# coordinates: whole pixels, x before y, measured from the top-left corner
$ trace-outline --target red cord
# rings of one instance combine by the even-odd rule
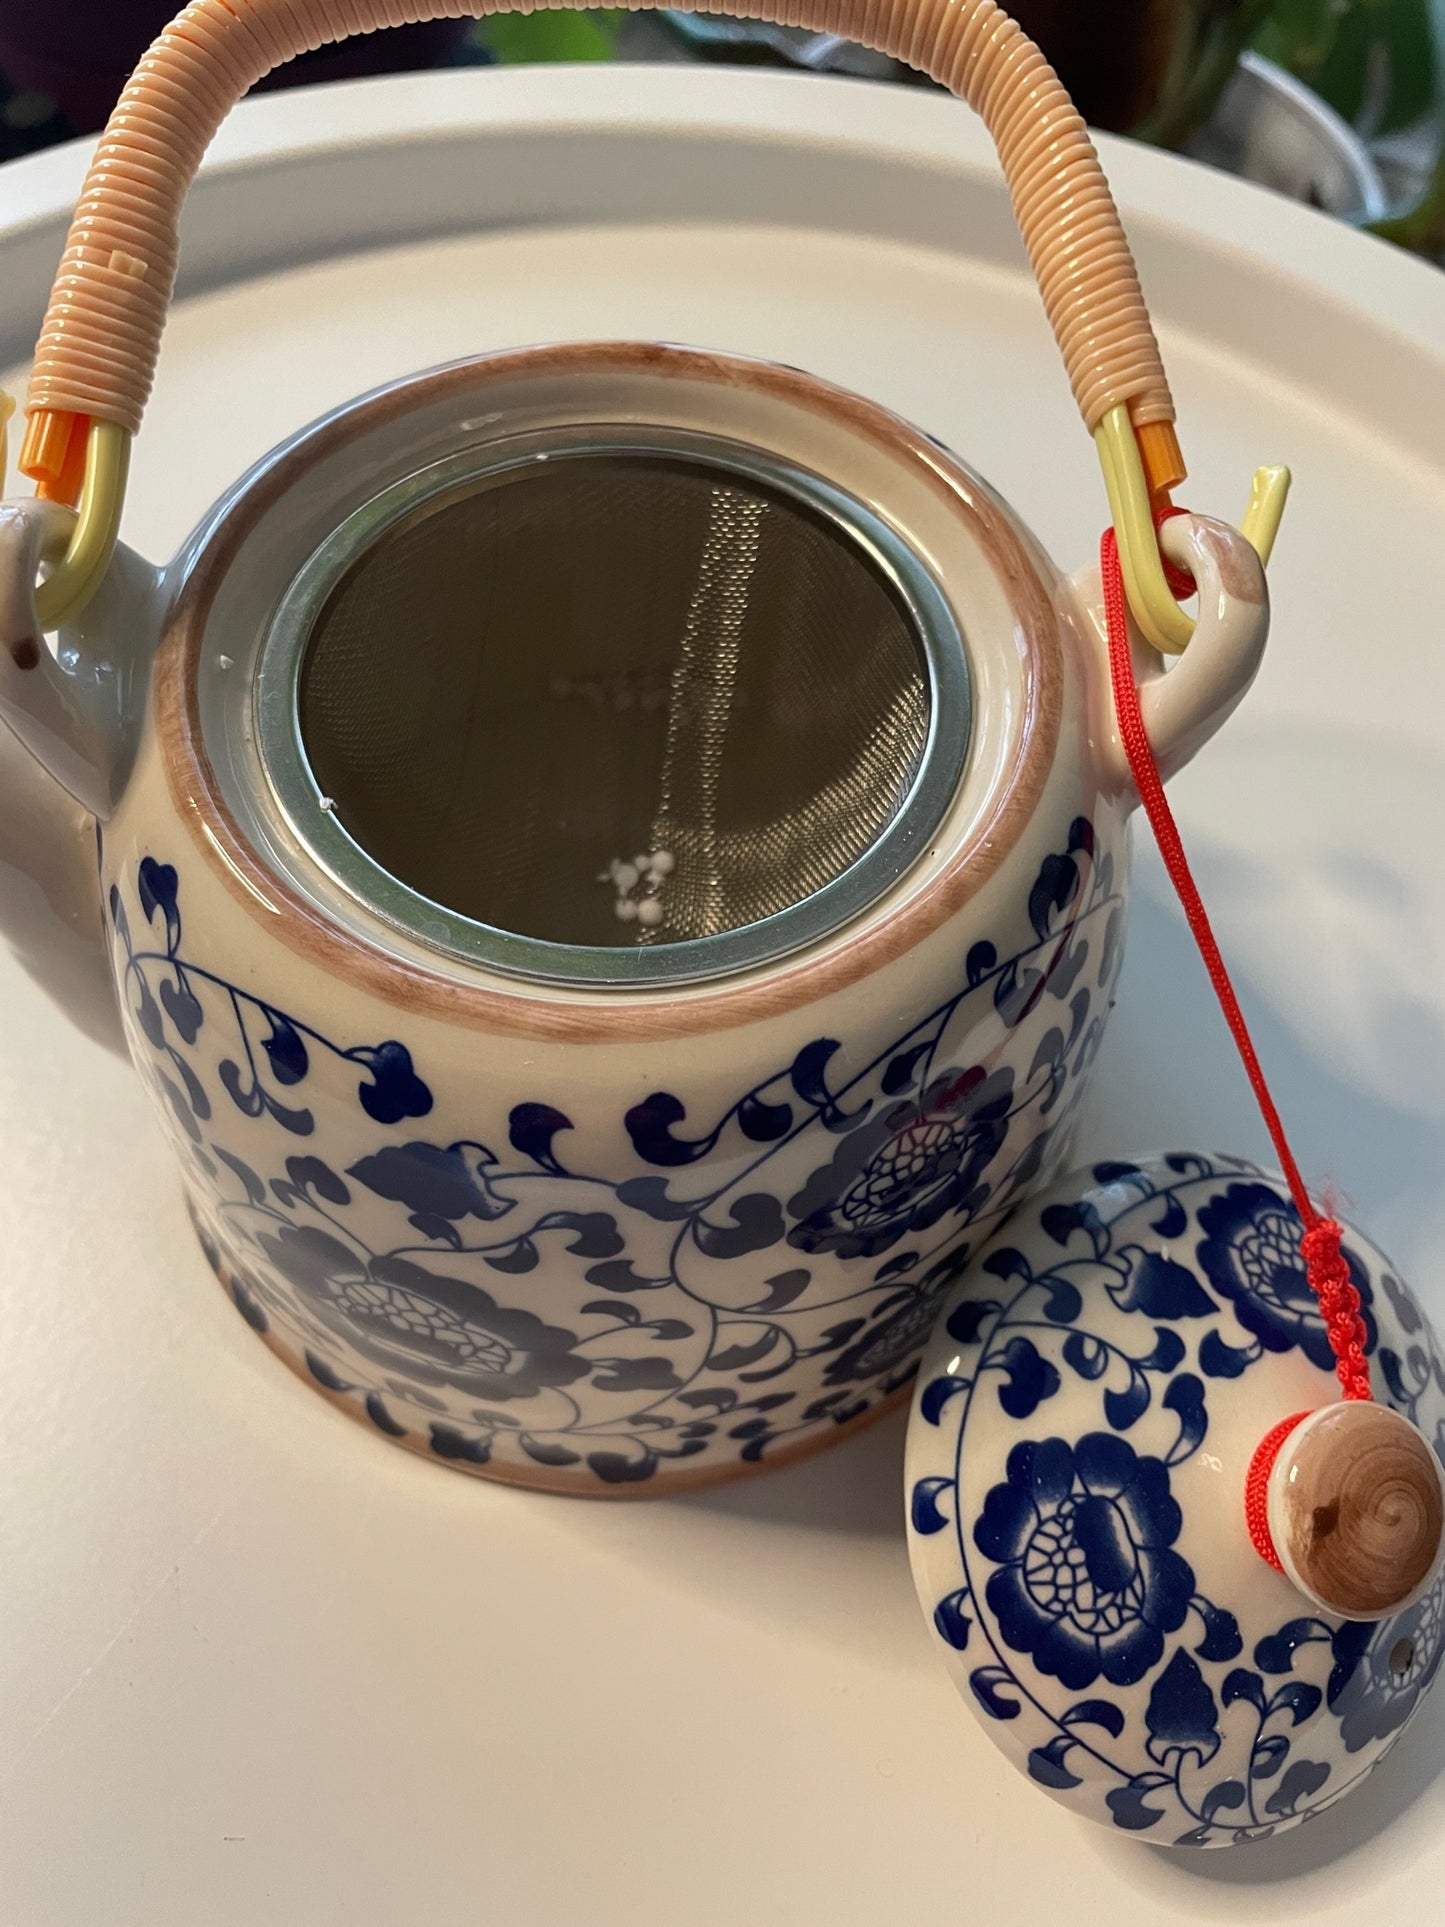
[[[1335,1219],[1322,1217],[1313,1207],[1290,1147],[1187,859],[1144,727],[1130,652],[1125,597],[1114,529],[1108,529],[1102,538],[1100,555],[1113,691],[1121,738],[1140,798],[1253,1090],[1303,1226],[1301,1249],[1310,1286],[1320,1305],[1345,1399],[1368,1400],[1371,1394],[1360,1299],[1341,1249],[1343,1229]],[[1184,511],[1168,508],[1157,518],[1160,522]]]
[[[1276,1570],[1283,1571],[1283,1565],[1274,1545],[1268,1522],[1268,1486],[1269,1478],[1284,1442],[1308,1413],[1300,1412],[1281,1422],[1264,1437],[1253,1455],[1246,1481],[1245,1504],[1246,1524],[1255,1549],[1264,1560]]]

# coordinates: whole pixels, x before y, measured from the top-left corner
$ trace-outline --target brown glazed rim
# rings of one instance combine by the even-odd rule
[[[768,1019],[840,991],[902,956],[941,926],[991,878],[1016,844],[1042,795],[1059,737],[1063,675],[1057,611],[1005,510],[921,433],[873,403],[793,369],[763,361],[655,344],[583,343],[499,352],[453,364],[385,389],[319,425],[258,474],[213,526],[164,628],[155,664],[155,721],[171,799],[212,871],[252,917],[274,932],[265,903],[281,904],[290,918],[284,941],[296,955],[401,1009],[497,1034],[572,1042],[665,1041]],[[636,373],[748,388],[845,423],[854,433],[915,466],[969,529],[1000,577],[1023,649],[1024,709],[1016,753],[984,819],[947,864],[890,917],[846,930],[820,950],[708,992],[600,993],[589,1001],[461,982],[375,948],[337,923],[256,856],[221,793],[203,741],[198,700],[200,654],[210,607],[224,576],[259,518],[307,469],[385,421],[475,386],[480,373],[502,380],[551,372]]]

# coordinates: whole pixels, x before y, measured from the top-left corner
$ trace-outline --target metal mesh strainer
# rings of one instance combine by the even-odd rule
[[[956,712],[964,666],[957,631],[925,571],[869,512],[817,480],[758,453],[690,436],[603,442],[533,448],[460,476],[413,479],[362,511],[317,558],[295,665],[295,735],[320,813],[379,874],[378,907],[399,918],[398,893],[441,908],[499,961],[540,974],[618,981],[697,976],[807,941],[886,887],[936,821],[957,779],[967,722]],[[950,742],[928,785],[944,693]],[[416,927],[446,936],[423,914]]]

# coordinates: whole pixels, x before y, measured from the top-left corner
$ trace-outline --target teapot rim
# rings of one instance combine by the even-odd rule
[[[501,1034],[586,1041],[686,1037],[781,1015],[848,988],[906,954],[953,917],[997,872],[1026,831],[1053,768],[1063,708],[1064,661],[1056,599],[1006,505],[945,446],[873,401],[796,368],[752,357],[662,343],[597,341],[551,344],[483,353],[407,376],[351,401],[305,428],[254,466],[205,519],[186,550],[178,591],[165,616],[154,669],[154,717],[169,799],[208,866],[249,914],[273,930],[277,907],[289,915],[288,942],[298,955],[394,1005]],[[581,990],[486,974],[480,983],[457,974],[457,959],[439,953],[437,970],[353,931],[259,853],[223,791],[203,731],[198,672],[209,614],[222,582],[258,522],[314,464],[404,414],[490,382],[570,374],[623,375],[718,383],[820,415],[912,469],[966,527],[993,572],[1016,628],[1023,700],[1013,754],[988,796],[988,807],[937,872],[882,919],[866,914],[820,943],[754,973],[705,983]]]

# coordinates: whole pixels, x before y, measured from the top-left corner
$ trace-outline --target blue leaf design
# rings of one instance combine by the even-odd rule
[[[767,1280],[768,1289],[766,1297],[740,1308],[747,1311],[770,1313],[782,1310],[800,1296],[811,1281],[811,1272],[803,1267],[780,1273]]]
[[[408,1218],[409,1224],[424,1238],[446,1243],[454,1250],[463,1250],[463,1241],[455,1226],[448,1220],[435,1214],[424,1212],[412,1212]]]
[[[339,1206],[346,1206],[350,1201],[350,1191],[342,1179],[334,1173],[324,1161],[314,1156],[293,1156],[287,1159],[287,1173],[293,1184],[302,1192],[310,1190],[326,1200]]]
[[[1164,1809],[1149,1807],[1146,1796],[1169,1783],[1161,1776],[1145,1774],[1137,1776],[1122,1787],[1111,1789],[1105,1796],[1115,1827],[1131,1831],[1145,1831],[1164,1817]]]
[[[1270,1779],[1278,1773],[1289,1753],[1289,1742],[1286,1736],[1278,1733],[1261,1739],[1254,1750],[1250,1768],[1250,1778],[1259,1781]]]
[[[1081,1785],[1081,1779],[1064,1765],[1065,1756],[1075,1743],[1067,1732],[1055,1736],[1042,1746],[1031,1749],[1027,1758],[1027,1770],[1030,1777],[1043,1786],[1056,1790],[1064,1790]]]
[[[1201,1811],[1206,1823],[1213,1823],[1220,1812],[1243,1806],[1247,1797],[1244,1785],[1236,1780],[1227,1780],[1218,1784],[1207,1793],[1201,1803]]]
[[[233,1277],[228,1280],[232,1299],[243,1318],[258,1334],[263,1334],[268,1330],[269,1322],[262,1307],[240,1281]]]
[[[998,1246],[980,1260],[980,1269],[985,1273],[1003,1279],[1017,1278],[1027,1280],[1033,1276],[1025,1255],[1014,1247]]]
[[[1205,1628],[1205,1637],[1194,1650],[1199,1658],[1216,1663],[1237,1657],[1242,1649],[1242,1640],[1237,1620],[1230,1611],[1216,1606],[1201,1596],[1196,1595],[1192,1602],[1195,1610],[1199,1613]]]
[[[1171,1466],[1181,1463],[1197,1449],[1207,1434],[1208,1422],[1202,1381],[1193,1374],[1181,1373],[1171,1379],[1163,1395],[1162,1406],[1178,1415],[1180,1426],[1179,1436],[1165,1461]]]
[[[990,1360],[989,1365],[1003,1371],[1005,1381],[998,1389],[999,1406],[1013,1419],[1022,1420],[1030,1416],[1042,1402],[1055,1395],[1061,1385],[1060,1375],[1052,1363],[1044,1359],[1030,1340],[1016,1335],[1005,1346],[1001,1359]]]
[[[645,1482],[656,1473],[658,1462],[655,1454],[646,1451],[641,1458],[631,1458],[619,1453],[601,1450],[588,1453],[587,1464],[605,1483],[614,1485]]]
[[[1063,1348],[1063,1359],[1077,1375],[1091,1382],[1101,1377],[1108,1367],[1109,1350],[1103,1342],[1088,1333],[1076,1331],[1070,1333],[1065,1340]]]
[[[946,1326],[947,1334],[960,1344],[977,1343],[982,1326],[1001,1309],[999,1302],[991,1299],[967,1298],[958,1304],[947,1317]]]
[[[1100,1728],[1116,1739],[1122,1735],[1126,1722],[1122,1710],[1113,1702],[1099,1698],[1091,1698],[1074,1705],[1063,1714],[1061,1723],[1067,1727],[1086,1725]]]
[[[989,1666],[976,1669],[969,1675],[969,1685],[979,1703],[988,1715],[997,1720],[1010,1720],[1017,1717],[1020,1711],[1020,1702],[1008,1696],[1007,1688],[1017,1690],[1017,1683],[1007,1668],[1002,1666]]]
[[[186,983],[180,979],[168,980],[162,982],[160,989],[160,1001],[177,1032],[188,1046],[193,1045],[203,1022],[202,1007]]]
[[[401,1438],[406,1436],[406,1428],[393,1417],[379,1394],[372,1392],[365,1398],[365,1409],[373,1424],[384,1433],[393,1438]]]
[[[840,1047],[838,1040],[825,1038],[813,1041],[802,1049],[795,1058],[789,1073],[793,1088],[800,1098],[817,1109],[820,1121],[833,1133],[845,1131],[864,1119],[872,1105],[867,1101],[850,1114],[842,1111],[827,1086],[825,1069]]]
[[[369,1116],[376,1122],[390,1126],[410,1117],[423,1117],[433,1109],[433,1099],[429,1087],[415,1074],[409,1050],[392,1039],[375,1047],[358,1047],[346,1053],[347,1058],[366,1067],[371,1076],[358,1087],[359,1100]]]
[[[492,1440],[490,1436],[469,1437],[450,1426],[434,1422],[430,1427],[430,1444],[432,1452],[445,1459],[463,1461],[476,1464],[488,1464],[492,1453]]]
[[[1254,1652],[1254,1664],[1266,1674],[1282,1674],[1292,1670],[1295,1654],[1302,1646],[1322,1641],[1331,1641],[1332,1635],[1329,1625],[1313,1617],[1303,1617],[1288,1622],[1275,1633],[1258,1640]]]
[[[264,1184],[254,1171],[242,1160],[219,1144],[213,1144],[212,1148],[217,1156],[235,1173],[242,1183],[250,1203],[254,1205],[264,1205],[266,1193]]]
[[[1218,1706],[1195,1660],[1180,1647],[1152,1686],[1144,1717],[1150,1736],[1146,1747],[1151,1757],[1163,1763],[1175,1757],[1192,1754],[1201,1766],[1219,1749]]]
[[[181,923],[178,908],[178,873],[174,866],[158,862],[148,855],[140,863],[137,874],[137,895],[147,920],[153,922],[158,911],[162,914],[165,926],[167,954],[174,955],[180,941]]]
[[[1052,1241],[1065,1248],[1075,1233],[1082,1231],[1087,1235],[1097,1255],[1108,1249],[1109,1235],[1092,1203],[1084,1199],[1048,1205],[1040,1215],[1040,1224]]]
[[[613,1259],[594,1264],[588,1268],[584,1275],[587,1282],[605,1291],[616,1292],[650,1291],[662,1288],[669,1280],[646,1277],[636,1272],[630,1259]]]
[[[933,1624],[940,1637],[955,1651],[966,1650],[972,1620],[961,1610],[969,1599],[969,1588],[965,1586],[940,1599],[934,1610]]]
[[[1173,1239],[1182,1235],[1188,1226],[1187,1214],[1178,1198],[1172,1192],[1164,1194],[1163,1208],[1158,1218],[1152,1222],[1151,1229],[1161,1237]]]
[[[1411,1335],[1422,1328],[1422,1315],[1408,1292],[1392,1274],[1385,1273],[1381,1279],[1382,1288],[1403,1331]]]
[[[1201,1370],[1209,1377],[1224,1379],[1236,1379],[1260,1355],[1258,1343],[1241,1349],[1228,1346],[1217,1330],[1212,1330],[1204,1336],[1199,1348],[1199,1362]]]
[[[980,941],[972,945],[967,954],[965,966],[966,980],[970,989],[977,988],[997,965],[997,953],[993,944],[986,941]]]
[[[756,1142],[772,1142],[786,1134],[793,1122],[793,1112],[788,1104],[766,1104],[755,1094],[750,1094],[741,1101],[736,1114],[740,1128],[747,1137]]]
[[[678,1168],[695,1162],[710,1151],[717,1141],[717,1132],[695,1140],[688,1140],[674,1135],[673,1128],[686,1117],[686,1107],[671,1093],[655,1092],[628,1110],[624,1118],[624,1124],[636,1152],[649,1163],[670,1168]]]
[[[683,1384],[667,1358],[655,1355],[636,1358],[595,1360],[597,1369],[591,1382],[595,1389],[611,1392],[660,1391],[676,1389]]]
[[[930,1041],[915,1045],[895,1055],[888,1064],[880,1081],[882,1091],[887,1095],[893,1095],[914,1088],[919,1061],[927,1057],[933,1046]]]
[[[1149,1386],[1141,1373],[1131,1368],[1130,1382],[1123,1391],[1106,1390],[1103,1399],[1105,1414],[1110,1426],[1119,1431],[1125,1430],[1132,1426],[1147,1408],[1150,1401]]]
[[[1170,1320],[1213,1316],[1217,1309],[1216,1303],[1191,1270],[1159,1253],[1131,1246],[1119,1254],[1131,1266],[1121,1285],[1108,1287],[1109,1295],[1120,1309],[1126,1312],[1141,1312],[1149,1317]]]
[[[1279,1785],[1266,1804],[1266,1810],[1280,1816],[1291,1816],[1296,1812],[1301,1801],[1309,1800],[1327,1781],[1331,1770],[1328,1764],[1306,1760],[1295,1760],[1287,1768]]]
[[[675,1402],[696,1409],[708,1409],[721,1413],[733,1409],[738,1403],[737,1392],[727,1388],[691,1389],[679,1393]],[[842,1393],[829,1397],[828,1403],[835,1403]],[[818,1415],[810,1410],[809,1417]]]
[[[587,1302],[581,1306],[579,1315],[613,1317],[630,1326],[638,1325],[641,1321],[641,1314],[634,1305],[622,1300],[599,1299]]]
[[[164,1023],[160,1009],[145,982],[141,978],[134,1014],[143,1034],[151,1045],[158,1049],[164,1046]]]
[[[718,1334],[719,1348],[711,1353],[707,1360],[708,1369],[731,1371],[756,1363],[774,1349],[781,1335],[776,1327],[734,1323],[721,1325]],[[726,1342],[732,1334],[749,1331],[756,1333],[754,1337]]]
[[[1187,1348],[1184,1341],[1176,1331],[1166,1326],[1157,1326],[1155,1330],[1156,1344],[1149,1354],[1135,1361],[1142,1370],[1163,1373],[1172,1372],[1182,1360]]]
[[[535,1270],[539,1261],[539,1254],[536,1246],[529,1237],[522,1236],[500,1251],[484,1253],[484,1261],[491,1269],[508,1274],[517,1275]]]
[[[1104,1186],[1126,1183],[1139,1187],[1146,1193],[1153,1189],[1150,1181],[1139,1165],[1123,1160],[1104,1160],[1092,1165],[1092,1175],[1097,1185]]]
[[[944,1407],[955,1396],[967,1391],[972,1383],[971,1379],[954,1376],[942,1376],[931,1381],[922,1391],[919,1404],[920,1413],[925,1422],[935,1426],[939,1423]]]
[[[261,1042],[275,1080],[285,1088],[304,1080],[309,1067],[308,1053],[299,1032],[291,1020],[281,1013],[267,1007],[262,1010],[269,1023],[269,1033]]]
[[[316,1381],[328,1390],[339,1393],[344,1393],[354,1389],[350,1382],[341,1377],[332,1365],[309,1349],[305,1353],[305,1362],[309,1372]]]
[[[580,1454],[558,1443],[542,1441],[525,1432],[518,1435],[519,1446],[533,1460],[544,1465],[557,1467],[580,1464]]]
[[[348,1175],[379,1195],[407,1206],[412,1211],[455,1221],[469,1216],[490,1223],[514,1209],[513,1201],[495,1195],[481,1173],[491,1159],[491,1153],[459,1145],[444,1147],[413,1140],[401,1146],[389,1146],[348,1166]],[[476,1164],[469,1164],[463,1152],[473,1150]]]
[[[1249,1702],[1263,1715],[1266,1699],[1263,1679],[1256,1673],[1244,1668],[1235,1668],[1227,1675],[1221,1690],[1222,1705],[1226,1707],[1241,1701]]]
[[[509,1140],[513,1148],[542,1168],[559,1176],[565,1173],[555,1154],[552,1143],[558,1134],[573,1129],[571,1120],[557,1109],[542,1103],[530,1102],[516,1105],[510,1113],[508,1122]]]
[[[219,1065],[218,1070],[221,1081],[236,1107],[243,1114],[254,1118],[261,1115],[265,1107],[259,1088],[254,1084],[244,1084],[239,1066],[233,1060],[225,1059]]]
[[[1037,936],[1042,940],[1049,936],[1058,915],[1072,902],[1079,889],[1079,867],[1068,855],[1051,854],[1044,858],[1029,897],[1028,909],[1030,921]]]
[[[731,1259],[765,1248],[781,1240],[785,1228],[782,1208],[776,1195],[761,1192],[747,1194],[733,1201],[728,1210],[734,1224],[726,1228],[700,1218],[693,1234],[699,1247],[707,1256],[720,1259]]]
[[[184,1094],[163,1071],[157,1070],[156,1075],[158,1084],[164,1093],[179,1124],[195,1144],[201,1143],[201,1134],[192,1108]]]
[[[582,1212],[559,1211],[549,1213],[534,1226],[534,1233],[557,1228],[575,1234],[566,1248],[569,1254],[592,1258],[613,1257],[624,1249],[625,1241],[617,1230],[614,1216],[605,1212]]]
[[[940,1511],[937,1502],[940,1494],[951,1489],[952,1481],[944,1476],[930,1476],[918,1480],[913,1487],[910,1502],[910,1515],[913,1529],[922,1536],[929,1536],[944,1529],[948,1523],[947,1517]]]
[[[1298,1727],[1316,1712],[1323,1698],[1322,1690],[1311,1683],[1303,1681],[1288,1681],[1276,1691],[1270,1702],[1270,1713],[1285,1710],[1290,1712],[1293,1726]]]
[[[617,1196],[621,1203],[661,1222],[678,1222],[692,1216],[696,1206],[689,1203],[672,1199],[668,1193],[667,1180],[654,1176],[644,1176],[623,1181],[617,1188]]]
[[[1040,1275],[1037,1282],[1046,1295],[1042,1308],[1043,1314],[1050,1322],[1062,1325],[1074,1323],[1082,1309],[1082,1298],[1076,1287],[1067,1280],[1053,1273]]]

